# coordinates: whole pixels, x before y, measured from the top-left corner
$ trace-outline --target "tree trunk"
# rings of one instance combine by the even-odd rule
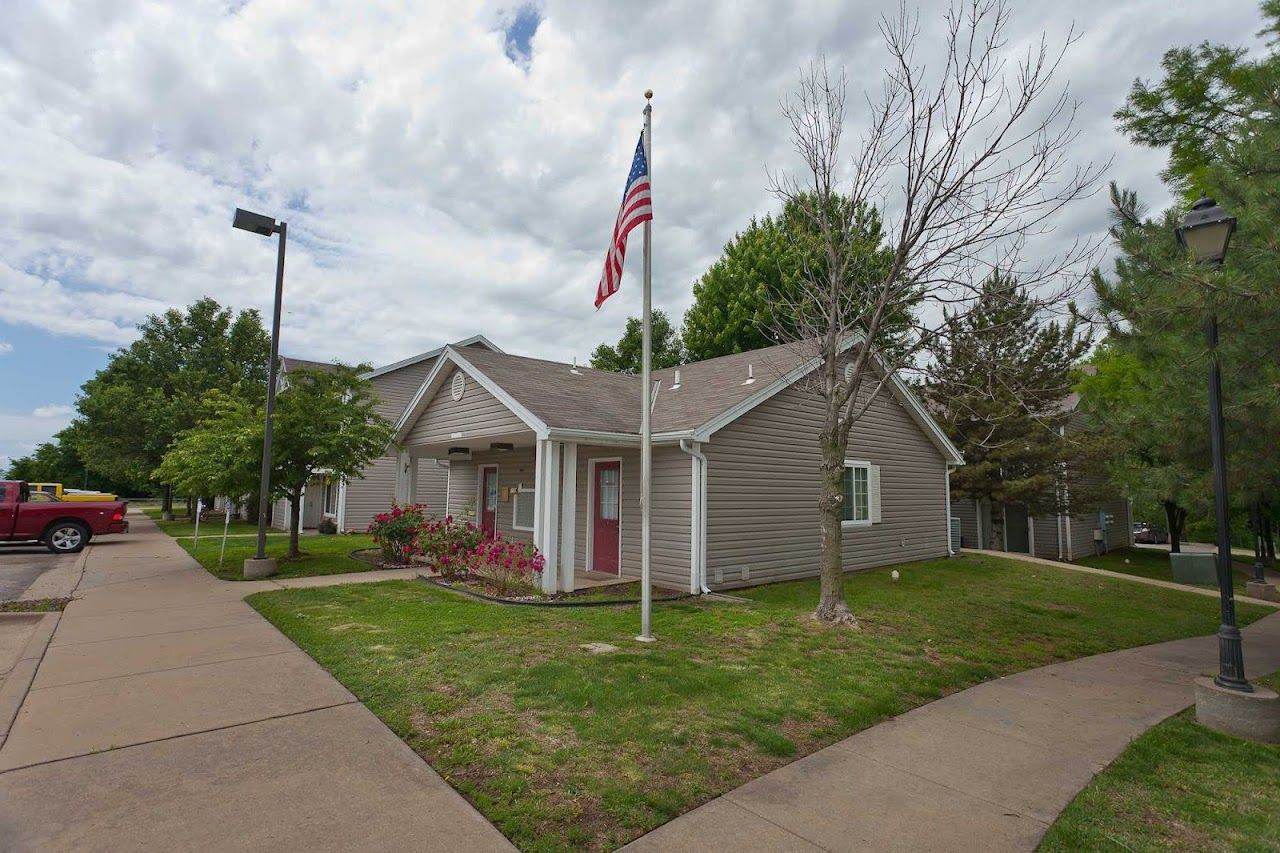
[[[1275,570],[1276,566],[1275,539],[1275,522],[1268,512],[1263,518],[1263,531],[1265,552],[1264,559],[1264,565],[1271,570]]]
[[[173,513],[172,504],[173,502],[172,485],[164,485],[162,488],[162,512],[161,516],[162,520],[169,521],[173,521]]]
[[[843,535],[844,471],[845,448],[838,439],[824,435],[822,441],[822,458],[821,471],[822,489],[819,501],[821,521],[820,600],[813,617],[820,621],[856,626],[856,619],[848,608],[844,596],[842,546]]]
[[[1185,509],[1179,506],[1175,501],[1167,500],[1161,502],[1165,510],[1169,537],[1170,553],[1181,553],[1181,541],[1187,513]]]
[[[299,545],[299,535],[301,500],[301,489],[290,492],[289,499],[290,522],[289,527],[289,545],[287,558],[292,559],[300,556]]]

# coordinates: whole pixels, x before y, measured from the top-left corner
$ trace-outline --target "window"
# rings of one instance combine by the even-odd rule
[[[513,528],[518,530],[533,531],[534,525],[536,490],[520,486],[513,497],[514,504],[513,511]]]
[[[872,475],[873,466],[865,462],[846,461],[845,465],[843,485],[844,489],[843,520],[846,525],[865,525],[876,521],[874,508],[878,500],[878,487],[878,483],[872,483],[879,478]]]
[[[336,515],[337,509],[338,481],[330,479],[325,482],[323,497],[323,513],[326,515]]]

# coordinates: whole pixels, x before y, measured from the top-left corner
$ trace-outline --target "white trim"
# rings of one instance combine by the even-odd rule
[[[362,378],[372,379],[431,358],[437,357],[445,350],[444,346],[374,369],[362,374]],[[492,351],[500,353],[505,352],[482,335],[475,335],[449,345],[455,347],[464,347],[476,344],[482,344]]]
[[[595,498],[596,484],[596,470],[598,463],[618,462],[619,478],[618,522],[618,577],[622,577],[623,511],[623,461],[621,457],[595,457],[587,460],[587,503],[586,558],[585,571],[596,571],[594,564],[594,542],[596,502]]]
[[[476,517],[477,527],[483,528],[485,500],[485,483],[484,470],[493,469],[495,473],[495,483],[499,467],[498,463],[486,463],[476,465],[477,482],[476,487]],[[498,508],[495,503],[494,512],[494,534],[498,534]]]
[[[561,501],[561,531],[559,576],[560,574],[560,591],[565,592],[572,592],[575,584],[577,474],[577,445],[573,443],[565,443],[561,451],[563,471]]]
[[[395,431],[389,444],[402,444],[407,437],[440,386],[446,366],[452,364],[471,377],[481,387],[493,396],[536,433],[538,439],[546,439],[549,431],[547,425],[476,368],[459,353],[450,346],[444,348],[444,352],[436,362],[408,405],[396,422]]]
[[[558,506],[560,469],[560,443],[543,439],[538,441],[535,450],[536,489],[535,496],[535,521],[534,544],[543,557],[542,589],[546,593],[554,593],[558,588],[559,520]]]
[[[637,446],[641,443],[639,434],[555,427],[550,427],[547,436],[551,440],[606,446]],[[655,433],[652,438],[654,444],[677,444],[682,440],[691,440],[695,433],[691,430],[684,430],[662,433]]]
[[[345,532],[347,505],[348,481],[346,477],[339,479],[339,489],[337,513],[337,517],[335,522],[339,532]]]
[[[875,466],[867,460],[844,459],[844,470],[863,468],[867,473],[867,519],[846,519],[842,517],[841,524],[843,528],[852,528],[869,527],[873,525],[876,512],[873,505],[874,501],[872,490],[872,470]]]
[[[522,482],[516,488],[512,503],[513,507],[512,514],[512,529],[525,532],[534,532],[537,518],[537,501],[536,496],[537,490],[536,486],[531,488],[526,488]],[[522,494],[530,494],[534,499],[534,511],[533,520],[530,525],[526,527],[518,524],[519,512],[518,508],[519,504],[519,499]]]
[[[1036,556],[1035,527],[1035,521],[1032,515],[1028,512],[1028,555],[1032,556]]]

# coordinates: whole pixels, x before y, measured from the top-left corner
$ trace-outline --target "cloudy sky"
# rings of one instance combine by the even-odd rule
[[[773,210],[764,169],[794,166],[778,107],[803,65],[820,53],[847,67],[855,89],[877,89],[886,58],[874,24],[896,0],[677,2],[300,2],[296,0],[3,0],[0,4],[0,413],[0,461],[26,452],[68,422],[78,389],[148,314],[209,295],[238,308],[269,309],[274,263],[273,242],[229,228],[232,209],[242,206],[287,219],[290,226],[282,352],[301,357],[386,363],[480,331],[512,353],[584,360],[597,342],[615,339],[639,303],[634,259],[620,294],[596,314],[591,301],[639,125],[643,89],[654,88],[655,304],[679,316],[690,302],[692,282],[753,214]],[[1253,45],[1259,17],[1249,0],[1015,0],[1012,45],[1021,47],[1043,30],[1059,40],[1073,23],[1084,32],[1060,72],[1081,105],[1080,161],[1116,158],[1109,176],[1161,206],[1160,154],[1129,146],[1110,119],[1135,76],[1154,77],[1164,49],[1204,40]],[[1060,233],[1095,233],[1105,227],[1105,202],[1100,196],[1063,216]],[[922,58],[937,41],[942,2],[922,0]],[[855,108],[850,117],[851,137],[866,117]]]

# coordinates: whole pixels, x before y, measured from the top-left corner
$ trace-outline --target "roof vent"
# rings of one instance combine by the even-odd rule
[[[747,378],[741,385],[749,385],[754,383],[755,381],[752,364],[748,364]]]
[[[575,375],[582,375],[582,374],[578,367],[575,354],[572,359],[572,364],[570,372]]]
[[[674,372],[674,381],[672,385],[670,391],[678,390],[681,386],[681,371],[677,368]]]

